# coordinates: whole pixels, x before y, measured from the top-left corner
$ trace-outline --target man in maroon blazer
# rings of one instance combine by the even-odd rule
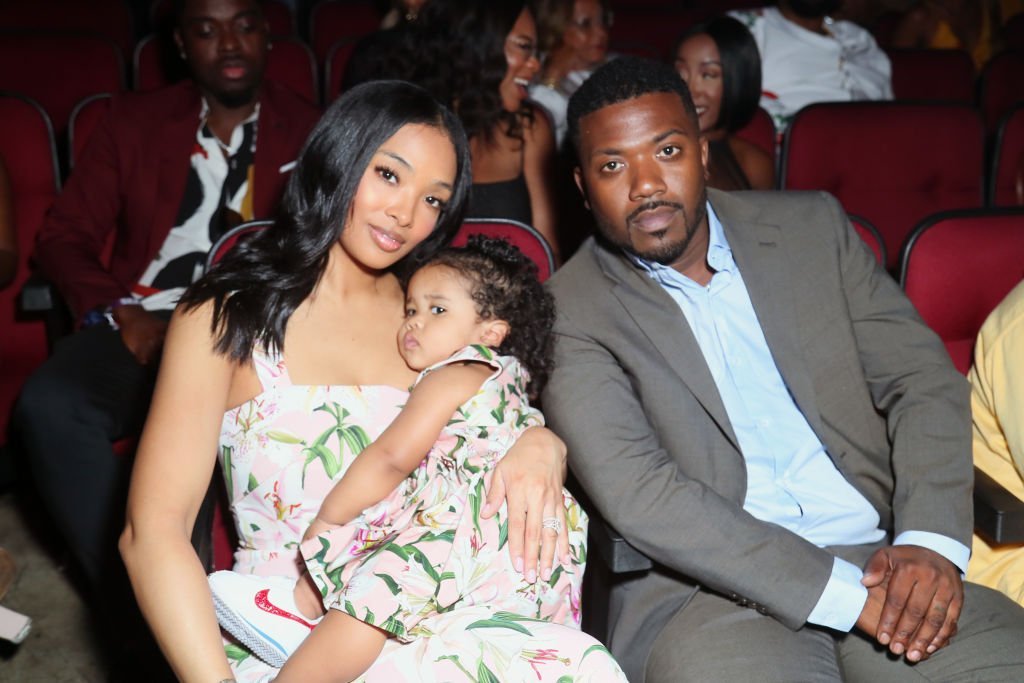
[[[168,318],[180,293],[200,274],[207,250],[225,230],[242,221],[273,216],[295,157],[320,113],[295,94],[262,78],[270,42],[259,0],[188,0],[179,3],[175,36],[180,53],[192,72],[192,80],[150,93],[116,97],[40,231],[35,256],[41,270],[55,284],[82,330],[59,342],[52,357],[27,382],[15,412],[15,422],[43,499],[89,579],[98,582],[114,553],[128,466],[113,454],[112,441],[137,432],[145,416]]]

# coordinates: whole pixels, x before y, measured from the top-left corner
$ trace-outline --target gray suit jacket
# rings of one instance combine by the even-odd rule
[[[776,525],[757,520],[742,509],[746,488],[746,466],[717,389],[687,322],[670,295],[621,255],[591,240],[549,282],[557,301],[556,367],[542,400],[549,425],[568,442],[571,468],[602,516],[635,546],[656,562],[656,569],[617,587],[613,595],[611,648],[632,680],[641,681],[651,643],[697,588],[708,588],[772,616],[792,629],[802,627],[831,575],[833,554]],[[969,395],[967,382],[953,367],[940,340],[922,322],[906,298],[852,229],[838,203],[825,193],[723,193],[709,190],[709,199],[721,221],[776,364],[796,402],[839,470],[879,512],[882,527],[892,536],[906,530],[938,532],[970,546],[972,524]]]

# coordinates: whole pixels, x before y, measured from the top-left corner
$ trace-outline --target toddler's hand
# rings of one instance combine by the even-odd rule
[[[316,536],[338,526],[339,525],[331,524],[317,517],[316,517],[311,523],[304,534],[302,540],[304,542],[315,536]]]

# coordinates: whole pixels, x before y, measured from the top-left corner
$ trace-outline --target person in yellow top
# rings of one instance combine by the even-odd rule
[[[998,31],[999,11],[990,0],[924,0],[917,3],[907,11],[892,37],[891,47],[910,48],[963,49],[970,55],[979,71],[993,54],[998,51]]]
[[[1020,499],[1024,499],[1024,282],[1021,282],[993,311],[982,326],[976,345],[974,363],[969,375],[972,388],[973,449],[974,464]],[[992,547],[975,534],[966,579],[1001,591],[1019,603],[1024,604],[1024,545]]]

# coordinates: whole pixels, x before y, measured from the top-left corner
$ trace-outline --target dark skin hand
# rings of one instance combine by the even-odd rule
[[[875,552],[866,564],[862,582],[868,589],[868,598],[856,626],[897,655],[905,655],[909,662],[921,661],[948,644],[957,629],[957,622],[963,606],[963,585],[959,570],[952,562],[930,549],[912,545],[885,547]]]
[[[141,365],[148,365],[158,357],[167,331],[168,322],[146,311],[141,305],[122,305],[113,310],[113,316],[119,327],[122,340],[125,345]]]

